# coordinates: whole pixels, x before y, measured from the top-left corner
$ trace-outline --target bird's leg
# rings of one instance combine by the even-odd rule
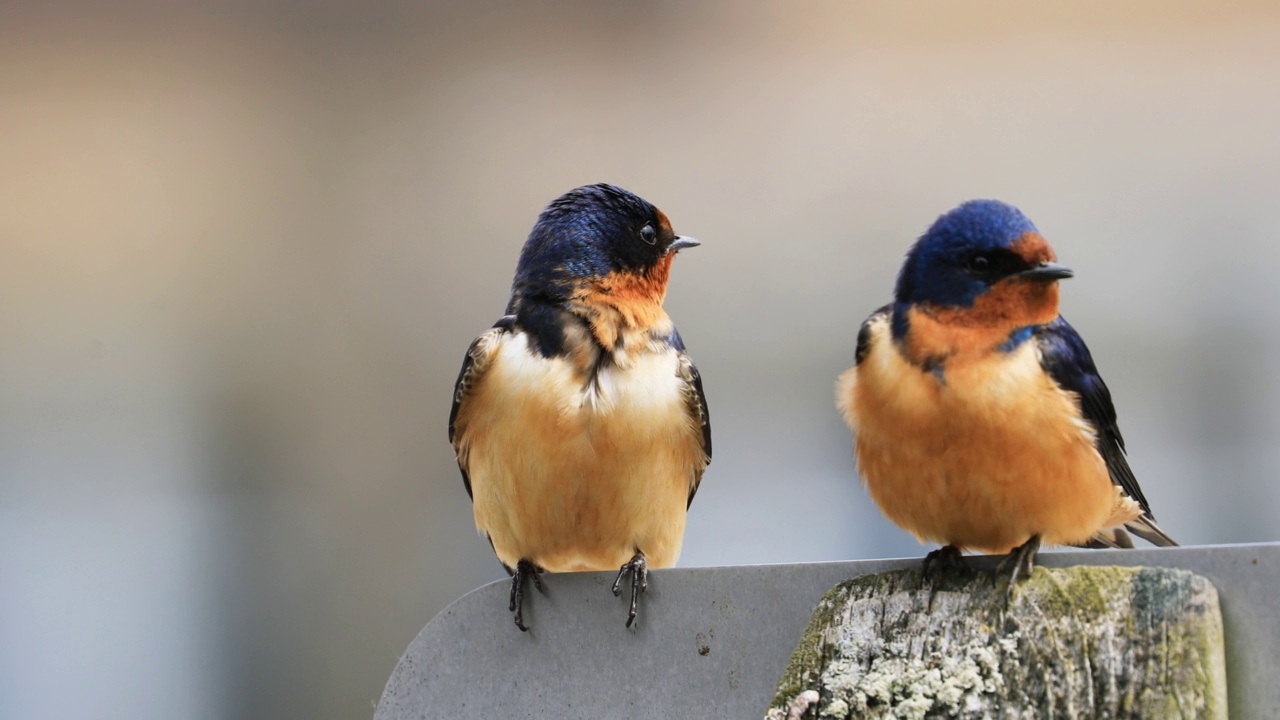
[[[1013,549],[999,564],[996,569],[997,575],[1010,568],[1010,578],[1006,600],[1006,605],[1012,597],[1013,588],[1019,580],[1029,577],[1033,573],[1035,558],[1041,545],[1041,537],[1038,533],[1030,537],[1025,543]]]
[[[931,612],[935,595],[944,575],[947,570],[956,570],[964,567],[961,550],[956,546],[948,544],[927,554],[923,562],[922,579],[930,584],[928,607]]]
[[[525,585],[526,581],[531,577],[535,586],[539,592],[545,592],[539,576],[542,570],[529,560],[523,559],[517,563],[516,567],[512,572],[512,583],[509,608],[514,614],[514,622],[521,631],[528,631],[528,626],[524,623],[522,614]]]
[[[962,553],[959,548],[953,545],[946,545],[927,554],[923,564],[923,571],[926,577],[939,575],[947,569],[957,569],[963,567]]]
[[[629,610],[626,626],[631,627],[637,616],[637,608],[638,596],[647,590],[647,580],[648,570],[646,557],[643,552],[638,550],[629,562],[621,566],[612,588],[612,592],[616,596],[621,595],[621,585],[624,575],[630,572],[631,576],[631,593]]]

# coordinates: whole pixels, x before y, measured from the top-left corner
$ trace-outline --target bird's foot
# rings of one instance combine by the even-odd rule
[[[953,545],[946,545],[927,554],[923,563],[922,580],[929,584],[928,609],[932,609],[934,598],[947,570],[955,571],[965,567],[961,550]]]
[[[963,558],[960,549],[953,545],[946,545],[927,554],[923,564],[923,573],[926,579],[937,579],[947,570],[954,570],[964,567]]]
[[[612,588],[614,596],[620,596],[623,577],[629,572],[631,576],[631,592],[628,616],[626,627],[631,627],[637,617],[637,608],[638,596],[647,590],[648,567],[646,558],[643,552],[638,550],[629,562],[621,566]]]
[[[512,584],[510,598],[509,611],[514,612],[514,622],[521,631],[528,631],[528,627],[523,620],[523,603],[526,582],[531,578],[538,592],[545,592],[539,576],[542,570],[529,560],[523,559],[517,563],[516,567],[512,572]]]
[[[1037,534],[1031,536],[1025,543],[1015,548],[997,565],[996,572],[997,576],[1005,571],[1009,571],[1009,583],[1006,596],[1006,608],[1011,601],[1014,587],[1019,580],[1029,577],[1033,574],[1035,559],[1041,544],[1041,536]]]

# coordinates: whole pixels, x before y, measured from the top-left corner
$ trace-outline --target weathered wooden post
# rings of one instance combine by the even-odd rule
[[[1227,692],[1222,619],[1214,586],[1203,577],[1180,569],[1136,567],[1077,567],[1052,570],[1041,568],[1007,594],[1008,580],[987,571],[951,570],[933,593],[917,568],[856,577],[837,585],[820,602],[794,654],[766,716],[767,720],[874,718],[1227,718]]]

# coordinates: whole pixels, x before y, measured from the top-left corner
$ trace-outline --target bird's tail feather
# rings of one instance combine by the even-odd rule
[[[1117,527],[1100,530],[1088,541],[1081,546],[1092,549],[1112,548],[1117,549],[1130,549],[1134,547],[1131,539],[1124,528]]]
[[[1124,528],[1156,546],[1167,547],[1179,546],[1177,542],[1166,533],[1148,516],[1144,515],[1126,524]]]

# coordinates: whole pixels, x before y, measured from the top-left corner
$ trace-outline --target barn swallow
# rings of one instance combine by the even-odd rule
[[[474,511],[476,525],[512,578],[510,604],[516,626],[527,631],[522,614],[527,581],[542,589],[539,573],[619,569],[611,591],[619,596],[624,576],[631,574],[631,594],[627,626],[635,622],[638,595],[647,589],[648,569],[673,566],[681,549],[687,511],[711,457],[710,421],[701,378],[663,304],[673,259],[679,251],[700,245],[694,238],[676,235],[666,215],[644,199],[616,186],[599,184],[576,188],[553,201],[540,215],[521,251],[505,316],[469,346],[455,389],[448,431]]]
[[[872,498],[888,518],[923,541],[945,545],[926,557],[926,571],[940,563],[957,564],[964,549],[1011,556],[1013,581],[1030,573],[1040,544],[1132,548],[1128,531],[1162,547],[1176,544],[1155,522],[1149,504],[1128,464],[1111,397],[1082,338],[1059,313],[1059,281],[1073,276],[1029,219],[1013,206],[994,200],[973,200],[941,216],[910,249],[898,277],[893,302],[875,311],[862,325],[857,338],[855,366],[839,376],[836,404],[854,435],[857,465]]]

